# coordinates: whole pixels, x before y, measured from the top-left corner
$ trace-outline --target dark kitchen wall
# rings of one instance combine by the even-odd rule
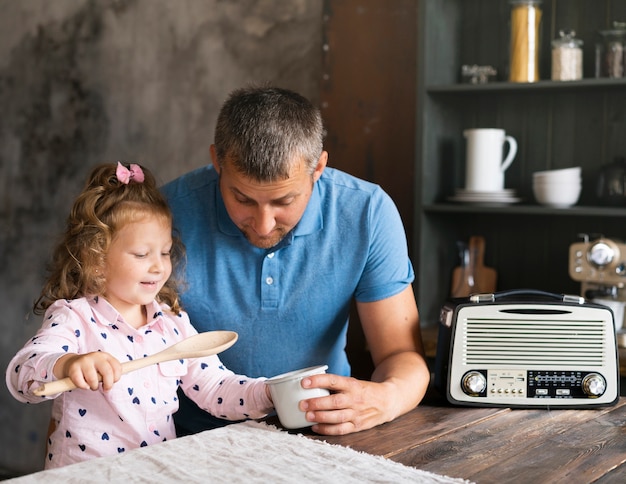
[[[299,91],[319,103],[322,41],[322,2],[317,0],[53,0],[0,0],[0,293],[4,301],[0,329],[0,367],[3,372],[12,356],[37,329],[41,320],[30,313],[32,302],[38,296],[51,247],[65,220],[72,200],[80,189],[91,166],[104,161],[136,160],[151,168],[163,182],[208,162],[217,110],[230,91],[251,81],[270,82]],[[19,472],[31,472],[42,468],[49,409],[48,404],[29,406],[16,402],[3,384],[0,388],[0,466]]]

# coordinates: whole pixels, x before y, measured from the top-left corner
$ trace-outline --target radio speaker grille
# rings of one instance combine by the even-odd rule
[[[602,320],[562,320],[522,319],[508,320],[484,318],[467,318],[461,326],[466,325],[463,329],[463,362],[469,365],[479,364],[528,365],[543,365],[570,367],[585,364],[591,366],[603,366],[606,361],[606,323]]]

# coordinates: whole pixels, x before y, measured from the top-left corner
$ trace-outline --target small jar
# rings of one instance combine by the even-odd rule
[[[534,82],[540,79],[539,70],[540,30],[542,13],[541,6],[542,0],[510,0],[511,8],[511,34],[510,57],[510,66],[509,81],[514,82]]]
[[[559,38],[552,41],[552,72],[551,79],[557,81],[565,81],[578,80],[582,79],[582,64],[583,56],[582,47],[583,43],[582,40],[575,38],[575,30],[559,30]]]
[[[599,32],[599,40],[596,46],[595,72],[596,77],[609,78],[620,78],[626,76],[625,62],[626,60],[626,23],[620,22],[613,22],[613,29]]]

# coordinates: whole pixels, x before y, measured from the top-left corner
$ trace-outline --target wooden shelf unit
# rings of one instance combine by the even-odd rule
[[[498,270],[498,289],[531,288],[560,293],[579,293],[580,285],[569,278],[568,271],[569,245],[580,240],[580,233],[598,234],[626,241],[626,208],[600,206],[596,196],[596,179],[601,166],[626,153],[626,79],[593,79],[596,32],[609,28],[612,21],[626,19],[626,2],[606,0],[544,0],[540,70],[542,80],[535,83],[511,83],[506,81],[508,58],[510,5],[502,0],[426,0],[420,3],[418,15],[418,57],[415,207],[413,243],[417,296],[423,327],[436,326],[441,305],[449,295],[451,274],[458,261],[457,241],[467,241],[471,235],[483,235],[486,240],[485,264]],[[510,205],[468,204],[452,203],[447,200],[464,182],[464,129],[480,127],[502,128],[517,139],[519,147],[516,159],[505,174],[505,187],[514,189],[523,202]],[[583,188],[579,204],[567,209],[548,208],[535,203],[532,191],[532,172],[572,166],[582,166]],[[550,80],[550,42],[562,28],[573,28],[584,42],[584,80],[560,82]],[[499,81],[482,85],[460,84],[460,71],[463,64],[493,65],[498,71]]]

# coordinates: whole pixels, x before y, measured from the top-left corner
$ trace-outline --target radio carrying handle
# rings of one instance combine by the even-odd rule
[[[582,304],[586,303],[584,297],[576,295],[558,294],[540,290],[530,289],[514,289],[493,293],[480,293],[470,295],[469,300],[474,303],[494,302],[512,298],[540,297],[546,299],[550,299],[568,303]]]

